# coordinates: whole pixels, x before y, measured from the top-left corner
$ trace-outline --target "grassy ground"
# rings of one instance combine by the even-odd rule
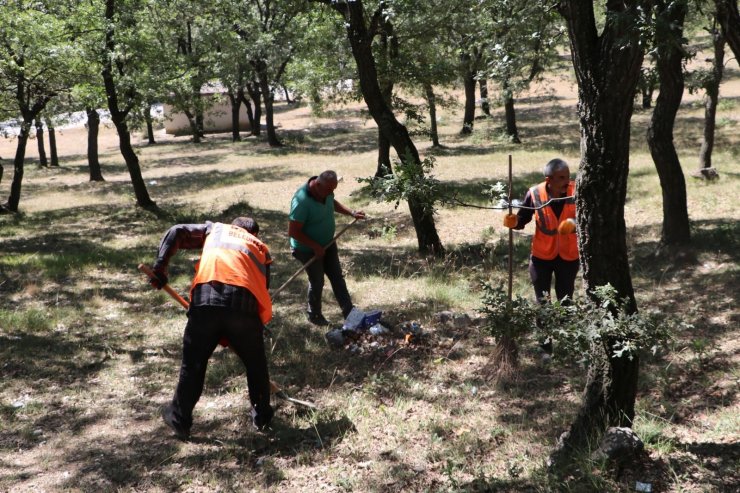
[[[436,225],[449,254],[438,262],[417,257],[408,209],[370,201],[355,179],[374,173],[376,130],[355,107],[334,108],[325,118],[312,118],[307,108],[281,107],[277,119],[286,147],[274,150],[254,138],[232,144],[226,136],[209,136],[202,145],[158,134],[158,145],[137,147],[149,191],[162,210],[156,215],[137,209],[112,129],[104,129],[101,141],[104,183],[88,183],[82,130],[68,130],[58,137],[63,164],[58,170],[35,167],[35,141],[30,142],[20,214],[0,216],[0,491],[631,491],[637,481],[652,483],[653,491],[736,491],[740,486],[740,427],[738,313],[739,206],[735,203],[740,171],[740,76],[730,69],[723,91],[714,161],[722,178],[710,184],[687,177],[697,166],[703,111],[696,98],[688,99],[679,114],[675,138],[686,176],[696,263],[656,252],[662,220],[660,186],[643,137],[651,113],[638,109],[634,118],[631,170],[626,211],[634,282],[641,309],[667,312],[690,324],[659,357],[644,357],[635,429],[646,442],[646,453],[634,462],[618,467],[584,460],[581,474],[556,482],[545,475],[542,463],[577,408],[586,371],[576,364],[559,360],[543,367],[533,342],[522,347],[519,379],[503,388],[489,381],[493,341],[477,327],[480,280],[506,281],[506,235],[499,212],[459,207],[440,209]],[[337,191],[338,200],[367,211],[372,219],[350,230],[340,243],[349,288],[358,307],[382,309],[393,334],[334,350],[326,344],[323,331],[308,325],[303,316],[305,278],[299,277],[275,300],[270,375],[292,395],[317,402],[321,410],[308,411],[280,402],[271,432],[253,432],[246,411],[246,383],[238,359],[227,350],[218,350],[210,363],[205,392],[196,410],[192,442],[178,442],[159,419],[159,409],[171,396],[177,377],[184,312],[164,294],[150,290],[135,265],[153,260],[160,237],[172,223],[224,220],[247,213],[257,218],[275,259],[276,287],[299,267],[290,256],[286,237],[288,205],[293,192],[307,177],[330,167],[344,177]],[[579,141],[572,87],[567,80],[550,85],[550,96],[522,99],[517,106],[523,145],[512,146],[500,139],[501,112],[477,121],[474,136],[459,138],[460,107],[442,113],[442,141],[448,148],[436,152],[436,176],[467,201],[484,204],[479,185],[505,180],[508,153],[513,155],[517,195],[540,179],[541,166],[558,155],[578,167]],[[530,297],[526,268],[531,225],[515,237],[515,292]],[[196,252],[180,252],[171,265],[172,285],[186,293]],[[464,327],[441,323],[433,314],[444,310],[470,314],[474,324]],[[404,344],[400,328],[412,320],[422,325],[425,336],[412,344]],[[340,314],[328,291],[325,315],[338,322]],[[12,157],[15,141],[1,140],[0,156]],[[7,165],[0,192],[7,195],[12,173]],[[424,155],[432,151],[418,138]]]

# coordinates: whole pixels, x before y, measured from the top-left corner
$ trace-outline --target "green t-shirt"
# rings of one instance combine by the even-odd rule
[[[327,196],[324,204],[316,200],[308,192],[308,182],[307,182],[297,190],[292,198],[289,219],[303,224],[302,231],[310,238],[323,246],[327,245],[333,238],[335,231],[334,204],[334,193]],[[291,248],[306,252],[312,252],[312,249],[291,237],[290,242]]]

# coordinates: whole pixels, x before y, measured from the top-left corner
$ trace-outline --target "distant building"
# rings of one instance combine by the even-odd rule
[[[203,86],[199,97],[209,99],[211,103],[204,113],[204,133],[223,133],[232,131],[231,106],[227,91],[221,84],[211,84]],[[177,111],[169,104],[165,103],[163,109],[165,132],[176,136],[192,134],[191,127],[185,114]],[[251,129],[245,106],[243,103],[240,107],[240,131],[247,131]]]

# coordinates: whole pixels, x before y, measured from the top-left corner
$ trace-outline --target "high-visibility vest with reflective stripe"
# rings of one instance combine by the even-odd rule
[[[536,210],[536,228],[531,250],[533,256],[545,260],[551,260],[559,256],[565,260],[575,260],[579,259],[577,236],[575,232],[563,235],[558,233],[558,227],[561,222],[569,218],[576,218],[575,199],[570,199],[565,202],[559,218],[549,206]],[[535,206],[538,207],[550,200],[545,181],[531,188],[530,192]],[[570,180],[567,191],[567,196],[574,196],[575,190],[575,182]]]
[[[272,262],[267,246],[256,237],[240,227],[219,223],[214,223],[210,234],[206,237],[201,257],[196,268],[196,273],[191,290],[191,300],[193,289],[199,284],[215,281],[231,285],[243,287],[250,291],[256,298],[259,306],[259,316],[264,325],[272,319],[272,305],[270,296],[266,286],[266,266]]]

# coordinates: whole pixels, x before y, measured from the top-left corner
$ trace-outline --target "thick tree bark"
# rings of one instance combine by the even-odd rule
[[[282,88],[284,93],[285,101],[286,99],[286,104],[293,104],[294,102],[295,101],[291,100],[289,91],[287,87],[283,85]]]
[[[378,76],[372,49],[372,36],[365,23],[364,3],[360,0],[344,3],[335,3],[327,0],[323,2],[331,6],[345,17],[348,37],[357,66],[362,94],[371,115],[383,134],[390,142],[399,158],[405,163],[410,164],[421,174],[421,159],[406,127],[399,122],[385,101],[378,83]],[[419,251],[424,254],[429,253],[437,255],[443,254],[444,250],[436,230],[433,213],[418,200],[412,197],[408,202],[417,237]]]
[[[436,106],[436,97],[431,83],[425,83],[424,86],[425,94],[429,109],[430,127],[430,131],[433,147],[437,148],[442,147],[439,140],[437,123]]]
[[[638,1],[608,2],[603,33],[598,33],[593,3],[576,0],[562,0],[559,11],[566,20],[571,44],[571,54],[578,84],[578,111],[581,129],[581,161],[578,175],[576,200],[580,255],[587,292],[591,294],[596,287],[610,283],[621,296],[630,300],[629,310],[637,311],[630,272],[624,216],[629,160],[630,124],[636,87],[644,54],[637,29],[639,16],[650,11],[649,4]],[[573,457],[574,451],[584,449],[609,426],[630,426],[634,417],[634,405],[637,389],[638,359],[616,358],[611,355],[611,341],[603,341],[603,350],[594,355],[594,364],[590,369],[581,409],[559,447],[551,457],[554,467],[566,465]]]
[[[460,133],[464,135],[471,134],[473,130],[475,114],[475,90],[476,86],[475,73],[469,70],[464,75],[464,89],[465,101],[463,119],[463,125]]]
[[[390,156],[391,142],[384,136],[382,131],[378,128],[378,144],[377,165],[375,175],[375,177],[381,178],[393,174]]]
[[[39,158],[39,167],[48,167],[48,161],[45,149],[43,123],[40,118],[37,117],[34,121],[36,132],[36,136]]]
[[[252,125],[251,132],[253,136],[261,136],[261,120],[262,112],[261,108],[262,102],[262,97],[258,82],[253,82],[247,85],[247,90],[251,100],[253,101],[254,107],[253,117],[249,120]],[[248,114],[252,113],[248,109]]]
[[[514,98],[509,94],[507,94],[504,99],[505,116],[506,124],[506,133],[512,143],[518,144],[522,142],[518,136],[518,129],[516,123],[516,118],[514,102]]]
[[[262,96],[265,109],[265,115],[267,135],[268,144],[272,147],[280,147],[282,145],[277,136],[274,124],[274,113],[273,109],[274,95],[268,80],[266,64],[262,59],[255,63],[255,69],[258,75],[259,80],[260,92]]]
[[[146,126],[147,132],[148,144],[151,145],[157,144],[156,143],[154,135],[153,122],[151,115],[151,109],[153,105],[147,102],[144,109],[144,118]]]
[[[8,200],[3,208],[12,212],[17,212],[20,200],[24,167],[25,154],[27,142],[29,138],[31,126],[34,118],[30,118],[24,117],[18,137],[14,162],[14,173],[11,185],[10,194]]]
[[[242,101],[238,94],[230,87],[227,94],[230,102],[231,114],[231,118],[232,142],[236,142],[241,141],[240,132],[240,114],[239,114]]]
[[[705,118],[704,125],[703,140],[699,155],[699,165],[701,169],[705,169],[712,168],[712,154],[713,150],[716,124],[716,115],[719,96],[719,89],[723,75],[725,47],[725,38],[719,30],[714,29],[712,33],[714,52],[714,57],[712,69],[712,74],[705,86]]]
[[[189,109],[183,109],[183,113],[184,113],[188,121],[190,127],[193,140],[193,143],[201,143],[201,133],[198,126],[197,119],[196,115],[192,113]]]
[[[253,136],[254,134],[252,130],[255,124],[255,116],[253,112],[252,107],[250,100],[246,95],[243,87],[240,87],[237,92],[237,96],[239,99],[245,106],[246,111],[250,127],[250,132]]]
[[[48,130],[50,158],[50,167],[59,167],[59,161],[56,141],[56,137],[55,128],[51,119],[46,118],[45,121]]]
[[[738,9],[738,5],[737,0],[715,0],[717,14],[717,18],[722,28],[722,33],[731,49],[735,57],[736,64],[740,65],[740,13]]]
[[[488,93],[487,80],[485,79],[481,79],[477,82],[479,82],[479,89],[481,100],[481,109],[484,114],[491,117],[490,109],[490,105],[488,97]]]
[[[112,120],[118,132],[119,140],[119,147],[130,175],[137,203],[141,207],[151,209],[156,207],[156,203],[150,198],[142,176],[138,158],[131,144],[130,133],[126,122],[126,118],[131,109],[131,105],[123,109],[119,105],[119,99],[113,73],[113,54],[117,52],[114,38],[115,12],[115,0],[106,0],[105,18],[108,24],[105,34],[105,45],[107,56],[104,57],[102,73],[108,106]],[[122,71],[121,67],[117,67],[118,72]]]
[[[518,136],[518,129],[516,123],[516,118],[513,95],[509,87],[508,81],[504,81],[503,86],[503,92],[505,113],[506,129],[506,133],[512,143],[522,143]]]
[[[660,84],[659,93],[648,131],[648,143],[660,180],[663,198],[663,222],[661,243],[665,245],[686,245],[690,243],[690,228],[688,215],[685,180],[673,141],[673,130],[676,114],[679,108],[684,88],[682,64],[686,53],[681,45],[684,21],[687,10],[686,0],[673,1],[657,0],[655,4],[656,18],[662,19],[656,32],[657,57],[657,67]]]
[[[397,38],[394,34],[393,24],[385,17],[379,24],[379,48],[377,51],[380,57],[376,61],[376,68],[378,72],[378,82],[382,96],[386,105],[392,109],[393,107],[392,101],[394,85],[394,80],[392,76],[393,70],[392,68],[394,60],[399,56],[399,47]],[[392,165],[390,155],[391,144],[388,138],[383,135],[382,129],[378,126],[378,144],[377,165],[375,175],[377,177],[383,177],[392,174]]]
[[[87,154],[89,169],[90,181],[104,181],[99,160],[98,145],[98,139],[100,119],[99,115],[96,109],[92,108],[86,108],[88,133],[87,138]]]

